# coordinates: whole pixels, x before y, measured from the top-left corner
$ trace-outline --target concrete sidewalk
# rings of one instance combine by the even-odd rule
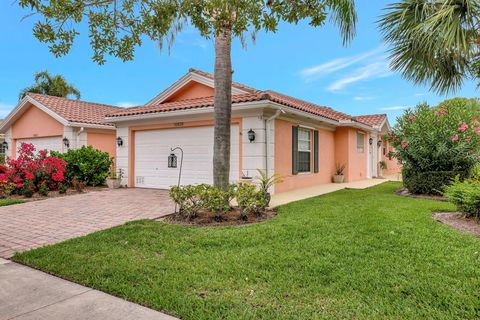
[[[61,320],[65,319],[74,320],[127,320],[131,319],[140,320],[171,320],[178,319],[167,315],[115,297],[47,274],[13,262],[0,258],[0,320],[20,319],[25,320]]]
[[[387,181],[392,181],[392,179],[366,179],[363,180],[345,183],[336,183],[322,184],[306,188],[299,189],[281,193],[277,195],[273,195],[270,204],[271,207],[274,207],[292,202],[309,198],[329,193],[348,188],[355,189],[363,189],[377,185],[383,183]]]

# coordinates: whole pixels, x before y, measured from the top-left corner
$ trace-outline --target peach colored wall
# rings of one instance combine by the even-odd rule
[[[348,174],[348,181],[362,180],[367,178],[367,157],[369,150],[368,138],[368,134],[364,131],[364,150],[362,154],[357,151],[357,134],[360,130],[353,128],[349,128],[349,151]]]
[[[111,157],[116,157],[116,134],[115,130],[87,129],[87,144],[95,148],[103,151],[108,152]]]
[[[331,182],[335,164],[334,160],[335,146],[334,132],[327,131],[322,129],[318,129],[319,133],[319,173],[314,173],[313,151],[312,154],[312,164],[310,173],[301,173],[296,175],[292,175],[292,126],[297,125],[291,122],[277,119],[275,122],[275,172],[283,177],[284,181],[275,186],[275,192],[278,193],[300,188],[312,186],[318,184],[327,183]]]
[[[349,172],[348,168],[350,159],[349,158],[350,141],[349,136],[349,128],[345,127],[338,127],[335,132],[335,164],[343,164],[346,166],[344,171],[345,181],[349,181]]]
[[[213,96],[214,94],[214,89],[208,86],[199,83],[194,81],[191,81],[183,87],[177,92],[166,100],[165,102],[170,102],[197,98]]]
[[[22,139],[27,138],[40,137],[63,136],[64,132],[64,126],[59,122],[38,108],[32,105],[21,117],[12,124],[12,139]]]
[[[382,147],[382,160],[386,162],[387,166],[387,170],[382,170],[382,174],[385,175],[390,175],[395,174],[401,172],[401,166],[398,162],[396,158],[392,157],[392,159],[389,159],[388,156],[389,151],[393,151],[395,150],[393,146],[392,147],[388,141],[386,141]],[[386,145],[386,153],[387,154],[383,155],[383,149]]]

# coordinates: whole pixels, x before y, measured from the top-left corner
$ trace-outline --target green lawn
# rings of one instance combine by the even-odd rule
[[[0,207],[3,206],[7,206],[17,204],[23,203],[25,201],[18,199],[0,199]]]
[[[270,221],[255,225],[225,228],[201,228],[172,225],[149,221],[135,222],[56,245],[16,255],[15,260],[77,282],[185,319],[476,319],[480,318],[480,240],[459,232],[432,220],[431,213],[436,210],[454,210],[453,206],[447,203],[401,197],[393,195],[398,183],[387,183],[367,190],[345,190],[279,207],[279,215]]]

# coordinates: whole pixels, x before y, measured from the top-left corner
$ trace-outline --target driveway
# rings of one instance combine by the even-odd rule
[[[0,258],[10,258],[16,252],[23,251],[56,243],[104,229],[123,224],[129,221],[145,219],[154,219],[164,216],[173,212],[174,206],[168,195],[168,191],[147,189],[117,189],[113,190],[99,191],[76,195],[48,199],[10,206],[0,207]]]

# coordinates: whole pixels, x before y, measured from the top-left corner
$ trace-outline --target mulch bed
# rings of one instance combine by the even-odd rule
[[[223,215],[221,221],[215,221],[215,213],[206,211],[200,212],[198,216],[192,220],[186,220],[178,215],[174,214],[161,218],[160,220],[170,224],[207,227],[237,226],[245,225],[262,222],[271,219],[277,215],[277,212],[275,210],[269,209],[262,215],[251,214],[247,215],[246,219],[240,219],[240,211],[238,208],[234,208],[234,209],[227,213]]]
[[[463,214],[459,212],[433,212],[433,218],[437,221],[441,222],[463,232],[469,233],[477,237],[480,237],[480,220],[476,218],[468,218]]]
[[[405,188],[401,188],[395,192],[397,195],[407,197],[421,199],[434,200],[439,201],[446,202],[448,201],[446,197],[436,195],[416,194],[411,193]]]
[[[109,188],[105,186],[98,186],[96,187],[87,187],[81,192],[78,191],[72,188],[73,189],[68,189],[66,193],[63,194],[57,191],[50,191],[48,195],[46,197],[36,193],[30,198],[27,198],[23,196],[19,195],[13,195],[7,198],[11,199],[15,199],[22,200],[27,202],[32,201],[36,201],[43,200],[51,198],[62,197],[80,194],[96,191],[102,191],[109,190]]]

